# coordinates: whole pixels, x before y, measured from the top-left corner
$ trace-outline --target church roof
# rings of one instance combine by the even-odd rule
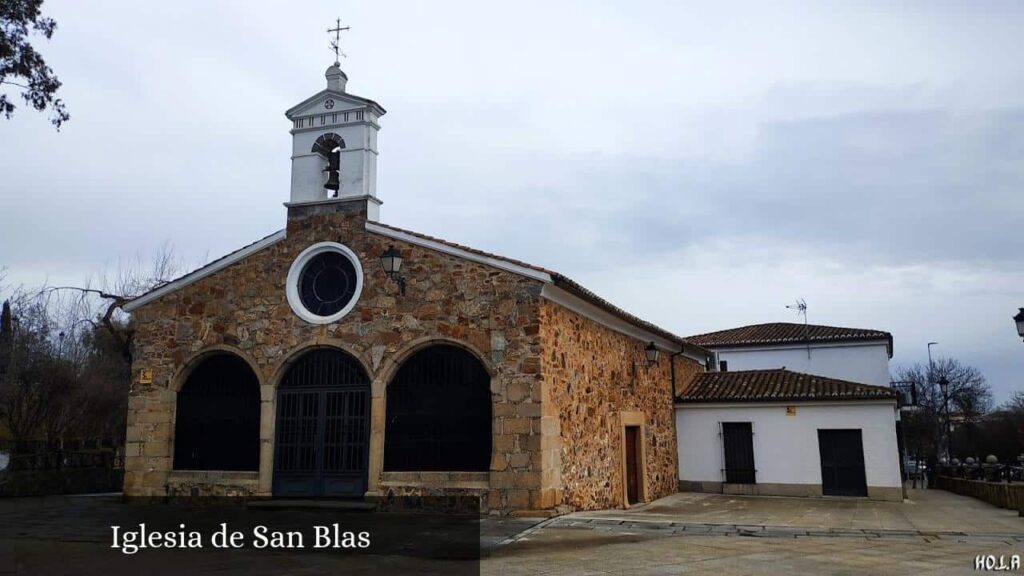
[[[368,227],[372,232],[374,227],[390,230],[446,246],[491,260],[506,262],[535,272],[541,275],[537,279],[551,283],[560,288],[628,322],[674,342],[683,343],[694,351],[706,355],[710,354],[709,351],[671,332],[638,317],[620,308],[568,277],[558,272],[542,267],[491,253],[443,239],[381,223],[368,223]]]
[[[868,341],[887,340],[890,358],[892,354],[892,334],[881,330],[818,325],[808,325],[796,323],[766,323],[745,326],[691,336],[686,339],[691,342],[707,348],[752,347],[768,345]]]
[[[285,230],[282,229],[210,262],[203,266],[167,282],[163,283],[128,301],[123,307],[125,312],[130,312],[150,302],[213,274],[222,269],[285,238]]]
[[[831,401],[877,399],[897,399],[896,391],[887,387],[866,384],[780,369],[699,373],[690,387],[676,397],[678,402],[685,403],[718,402],[819,401]]]
[[[377,222],[367,222],[366,231],[384,235],[430,248],[441,249],[456,256],[466,258],[522,275],[553,285],[634,326],[669,341],[682,345],[685,351],[704,357],[710,357],[710,351],[650,322],[642,319],[616,306],[565,275],[546,268],[491,253],[443,239]],[[125,312],[131,312],[146,304],[214,273],[284,239],[286,231],[280,230],[240,249],[226,255],[204,266],[156,288],[129,301],[124,307]]]

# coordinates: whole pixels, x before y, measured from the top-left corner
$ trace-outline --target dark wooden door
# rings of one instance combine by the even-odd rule
[[[354,361],[341,352],[329,350],[317,350],[302,357],[291,367],[278,388],[273,490],[274,496],[293,497],[362,497],[367,489],[370,397],[369,382],[362,370]]]
[[[638,456],[639,427],[635,426],[627,426],[625,429],[626,483],[627,495],[627,504],[633,504],[639,502],[640,498],[640,482]]]
[[[818,430],[819,447],[821,462],[823,494],[841,496],[867,496],[867,490],[861,429],[841,429],[839,430]]]
[[[732,422],[730,423],[722,423],[722,429],[726,483],[735,483],[752,484],[756,482],[756,473],[754,461],[752,426],[750,422]]]

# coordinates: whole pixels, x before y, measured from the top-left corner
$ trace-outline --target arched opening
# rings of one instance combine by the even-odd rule
[[[340,186],[340,152],[345,146],[344,140],[336,134],[332,133],[327,133],[318,137],[313,146],[311,151],[319,154],[327,160],[327,167],[323,170],[327,175],[327,179],[323,187],[331,192],[332,197],[336,197]]]
[[[384,469],[388,471],[485,471],[489,469],[491,454],[491,417],[490,376],[480,360],[463,348],[450,345],[435,345],[417,352],[403,363],[387,388]]]
[[[287,368],[278,387],[277,393],[273,492],[277,496],[309,497],[313,496],[362,497],[367,487],[370,420],[370,381],[362,367],[354,358],[340,350],[321,348],[305,353]]]
[[[191,371],[177,396],[175,426],[173,467],[177,470],[211,470],[256,471],[259,465],[260,393],[258,378],[245,360],[230,353],[218,353],[204,359]]]

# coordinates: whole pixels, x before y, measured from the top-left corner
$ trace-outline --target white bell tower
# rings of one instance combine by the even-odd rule
[[[327,88],[321,91],[288,110],[285,115],[292,123],[291,132],[293,139],[290,201],[285,205],[289,207],[301,205],[365,201],[368,220],[379,220],[379,201],[376,196],[377,136],[379,128],[379,118],[387,112],[376,102],[346,92],[347,77],[336,62],[326,70]]]

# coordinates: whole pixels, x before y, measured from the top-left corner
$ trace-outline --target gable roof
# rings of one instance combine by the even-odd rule
[[[126,302],[122,308],[126,312],[131,312],[146,304],[213,274],[265,248],[277,243],[285,238],[285,230],[282,229],[239,249],[227,254],[177,278],[162,284]]]
[[[290,119],[302,112],[313,103],[325,98],[330,97],[359,105],[367,106],[375,109],[378,115],[382,115],[387,112],[380,104],[370,99],[346,92],[329,89],[324,89],[309,97],[289,109],[285,113],[286,117]]]
[[[681,344],[688,351],[701,356],[710,356],[710,351],[652,323],[644,320],[616,306],[565,275],[546,268],[491,253],[453,242],[416,232],[377,222],[367,222],[367,230],[414,243],[416,238],[429,243],[434,243],[481,258],[484,263],[493,265],[502,263],[509,264],[536,273],[534,278],[554,285],[576,296],[593,304],[599,308],[634,325],[668,340]],[[502,267],[507,270],[517,272],[516,270]]]
[[[492,266],[555,286],[638,328],[681,346],[684,351],[700,357],[711,358],[710,351],[652,323],[644,320],[614,305],[566,276],[545,268],[420,233],[376,222],[367,221],[366,226],[367,231],[430,248],[441,249],[450,254]],[[127,302],[122,309],[129,313],[150,302],[193,283],[284,239],[286,230],[280,230],[260,240],[213,261],[208,264],[152,290]]]
[[[887,340],[889,358],[892,358],[892,335],[888,331],[818,325],[807,325],[795,323],[766,323],[745,326],[691,336],[686,339],[696,344],[709,348],[763,346],[761,345],[868,341]]]
[[[677,397],[677,401],[684,403],[719,402],[816,401],[879,399],[897,399],[897,392],[891,388],[778,369],[725,372],[706,372],[698,374],[693,384]]]

